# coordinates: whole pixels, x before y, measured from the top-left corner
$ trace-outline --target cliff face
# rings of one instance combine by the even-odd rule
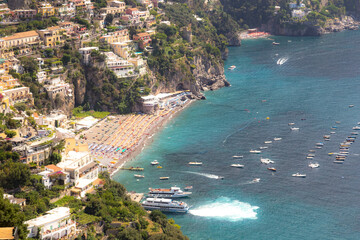
[[[11,9],[16,9],[29,8],[30,5],[32,1],[30,0],[9,0],[8,3],[8,7]]]

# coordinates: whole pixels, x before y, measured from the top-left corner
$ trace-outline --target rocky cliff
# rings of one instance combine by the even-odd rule
[[[29,8],[29,7],[32,2],[31,0],[8,0],[8,7],[11,9],[22,9]]]

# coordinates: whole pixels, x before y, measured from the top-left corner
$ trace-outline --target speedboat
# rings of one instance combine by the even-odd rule
[[[312,149],[310,150],[308,151],[310,152],[316,152],[316,151]]]
[[[176,198],[187,197],[193,193],[191,192],[184,192],[178,187],[171,187],[170,189],[154,188],[149,188],[149,192],[148,195],[152,197],[157,197],[172,198]]]
[[[251,181],[252,183],[256,183],[260,182],[261,179],[260,178],[256,178]]]
[[[264,149],[268,149],[268,147],[266,146],[263,146],[261,147],[258,148],[262,150]]]
[[[228,70],[233,70],[237,67],[233,65],[229,67]]]
[[[263,143],[267,144],[271,144],[273,142],[271,141],[266,141]]]
[[[275,162],[268,158],[262,158],[260,159],[261,163],[266,164],[271,164],[275,163]]]
[[[158,179],[163,180],[167,180],[171,177],[161,177]]]
[[[337,124],[338,124],[342,123],[339,121],[334,122]]]
[[[320,165],[317,163],[310,163],[308,166],[311,168],[318,168]]]
[[[187,164],[196,166],[200,166],[204,163],[200,162],[190,162]]]
[[[350,108],[354,107],[354,105],[349,105],[349,109]]]
[[[187,213],[189,209],[188,205],[185,202],[175,201],[171,199],[161,198],[147,198],[146,200],[142,202],[142,206],[147,210],[159,210],[163,212],[168,212],[183,213]]]
[[[331,134],[333,134],[337,133],[333,131],[331,132],[329,133]]]
[[[156,160],[155,160],[151,162],[151,165],[158,165],[160,163]]]
[[[276,42],[272,42],[272,45],[280,45],[280,43]]]
[[[332,162],[338,164],[343,164],[345,162],[340,160],[336,160]]]
[[[268,167],[270,168],[266,168],[271,171],[276,172],[276,168],[272,168]]]
[[[358,135],[360,133],[356,132],[352,132],[351,135]]]
[[[134,177],[137,178],[144,178],[146,176],[142,175],[134,174]]]
[[[295,123],[291,122],[293,123],[288,123],[289,126],[295,125]]]
[[[231,167],[240,168],[244,168],[244,165],[238,164],[231,164]]]
[[[315,157],[313,156],[308,156],[305,158],[309,159],[313,159]]]
[[[275,137],[274,140],[275,141],[279,141],[283,139],[279,137]]]
[[[360,126],[356,126],[351,129],[355,130],[360,130]]]
[[[305,174],[296,173],[291,175],[294,177],[305,178],[306,176],[306,174]]]
[[[188,186],[184,187],[185,190],[189,190],[193,189],[193,186]]]
[[[262,152],[259,150],[250,150],[249,152],[251,153],[260,154]]]
[[[239,155],[234,155],[233,158],[243,158],[243,156],[241,155],[237,156]]]
[[[290,129],[293,131],[298,131],[300,129],[297,127],[291,127]]]
[[[324,146],[324,143],[318,142],[320,143],[316,143],[316,146]]]
[[[159,166],[156,167],[159,169],[161,169],[163,167],[159,165]]]

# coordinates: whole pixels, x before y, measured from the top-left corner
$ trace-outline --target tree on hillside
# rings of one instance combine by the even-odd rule
[[[30,177],[30,171],[29,167],[25,164],[18,162],[13,162],[12,160],[8,160],[3,163],[0,164],[0,187],[4,188],[5,189],[15,189],[19,187],[25,186],[29,181]]]
[[[17,227],[18,231],[19,239],[26,239],[27,235],[27,227],[23,223],[25,219],[24,213],[23,213],[18,205],[9,203],[9,200],[2,198],[4,192],[1,188],[0,190],[0,227]]]

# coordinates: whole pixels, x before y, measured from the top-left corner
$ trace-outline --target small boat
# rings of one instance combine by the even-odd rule
[[[320,165],[321,164],[315,163],[310,163],[308,166],[311,168],[318,168]]]
[[[312,156],[308,156],[305,158],[309,159],[313,159],[314,157]]]
[[[234,155],[233,158],[243,158],[243,156],[241,155],[237,156],[239,155]]]
[[[260,154],[262,152],[259,150],[251,150],[248,152],[256,154]]]
[[[309,152],[315,152],[315,150],[311,150],[313,149],[309,150]]]
[[[354,107],[354,105],[349,105],[349,109],[350,108]]]
[[[238,164],[231,164],[231,167],[240,168],[244,168],[244,165]]]
[[[259,147],[259,149],[263,150],[264,149],[268,149],[268,147],[266,146],[262,146],[264,147]]]
[[[315,157],[315,154],[311,153],[309,154],[308,155],[308,156]]]
[[[251,181],[252,183],[256,183],[260,182],[261,179],[260,178],[256,178]]]
[[[217,179],[222,180],[225,178],[222,176],[217,176]]]
[[[271,164],[276,163],[274,161],[268,158],[262,158],[260,159],[261,163],[266,164]]]
[[[360,133],[356,132],[352,132],[351,135],[358,135]]]
[[[159,165],[159,166],[156,167],[159,169],[161,169],[163,167]]]
[[[337,132],[332,132],[334,131],[330,132],[330,134],[335,134]]]
[[[338,164],[343,164],[344,162],[345,161],[336,160],[332,162]]]
[[[196,166],[200,166],[204,163],[200,162],[190,162],[187,164]]]
[[[280,43],[276,42],[272,42],[272,45],[280,45]]]
[[[337,124],[338,124],[342,123],[339,121],[334,122]]]
[[[161,177],[158,179],[163,180],[167,180],[171,177]]]
[[[233,65],[229,67],[228,70],[233,70],[237,67]]]
[[[316,143],[316,146],[324,146],[324,143],[318,142],[320,143]]]
[[[144,178],[146,176],[142,175],[134,174],[134,177],[137,178]]]
[[[269,168],[271,167],[267,168],[269,170],[275,172],[277,171],[276,168]]]
[[[160,163],[156,160],[155,160],[151,162],[151,165],[158,165]]]
[[[183,189],[185,190],[189,190],[193,189],[193,186],[187,186]]]
[[[316,149],[322,149],[322,146],[316,146]]]
[[[274,140],[275,141],[279,141],[283,139],[279,137],[275,137]]]
[[[351,129],[355,130],[360,130],[360,126],[356,126]]]
[[[298,131],[300,129],[297,127],[291,127],[290,129],[293,131]]]
[[[292,174],[292,178],[293,177],[305,178],[306,176],[306,174],[294,173],[296,174]]]
[[[271,141],[266,141],[263,143],[267,144],[271,144],[273,142]]]
[[[295,123],[291,122],[293,123],[288,123],[289,126],[295,125]]]

